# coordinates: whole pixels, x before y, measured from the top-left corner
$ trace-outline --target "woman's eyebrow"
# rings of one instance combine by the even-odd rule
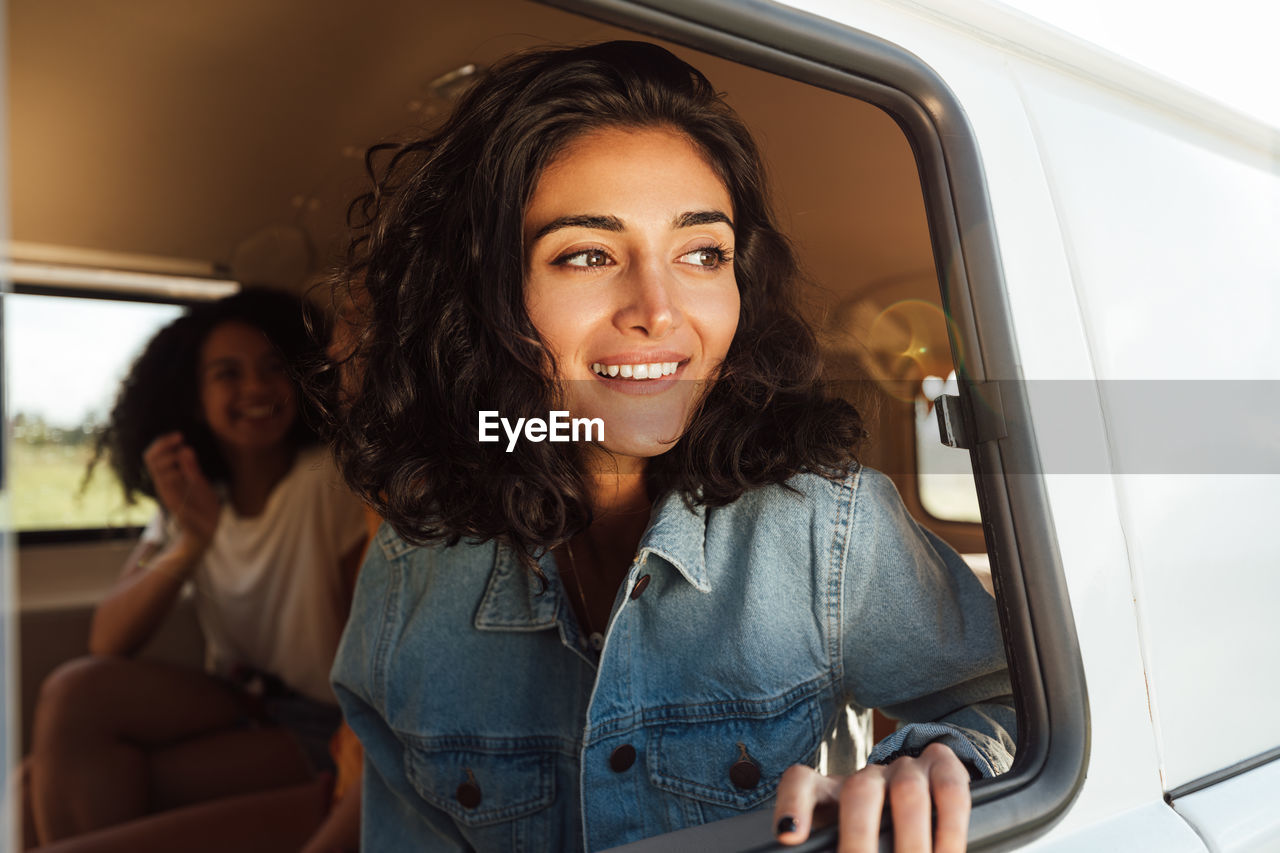
[[[732,230],[734,226],[730,218],[724,212],[713,210],[708,211],[688,212],[682,214],[676,218],[673,224],[674,228],[683,228],[716,223],[724,223]]]
[[[557,218],[540,228],[533,237],[534,242],[555,231],[569,227],[581,227],[614,232],[621,232],[625,230],[625,226],[621,219],[613,216],[603,215],[571,215]]]
[[[559,217],[544,225],[535,233],[531,242],[535,242],[555,231],[570,227],[580,227],[613,232],[622,232],[626,230],[624,222],[617,217],[606,215],[579,214]],[[673,227],[677,229],[717,223],[723,223],[734,229],[733,222],[724,212],[714,210],[681,213],[673,221]]]

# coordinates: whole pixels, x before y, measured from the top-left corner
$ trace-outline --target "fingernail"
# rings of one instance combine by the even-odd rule
[[[775,834],[780,835],[795,832],[798,827],[797,823],[794,817],[790,816],[785,816],[778,821]]]

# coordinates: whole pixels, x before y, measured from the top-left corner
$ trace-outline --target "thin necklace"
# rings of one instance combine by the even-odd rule
[[[577,569],[571,539],[564,544],[569,557],[570,569],[578,595],[582,610],[583,627],[588,635],[588,642],[594,650],[599,651],[603,648],[603,635],[593,630],[581,576]]]

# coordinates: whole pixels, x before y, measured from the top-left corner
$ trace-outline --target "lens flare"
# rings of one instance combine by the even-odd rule
[[[923,382],[927,377],[947,377],[953,370],[949,334],[950,321],[938,304],[918,299],[909,299],[892,304],[879,313],[871,324],[864,343],[875,364],[875,379],[887,393],[899,400],[907,401],[924,397]]]

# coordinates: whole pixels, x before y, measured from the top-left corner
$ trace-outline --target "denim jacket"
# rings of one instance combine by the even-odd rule
[[[580,631],[550,554],[542,558],[546,589],[502,546],[490,542],[413,548],[383,526],[361,572],[353,610],[332,674],[346,718],[366,747],[362,849],[372,852],[411,850],[548,851],[599,850],[769,805],[784,769],[795,763],[815,764],[833,743],[852,749],[838,734],[876,708],[907,723],[871,751],[869,760],[883,762],[941,739],[979,776],[1002,772],[1013,760],[1014,714],[994,603],[958,554],[909,518],[890,480],[864,468],[839,482],[803,473],[784,486],[759,487],[723,508],[691,508],[675,494],[660,500],[617,596],[603,646],[597,654]],[[851,766],[864,757],[844,754],[833,763]]]

